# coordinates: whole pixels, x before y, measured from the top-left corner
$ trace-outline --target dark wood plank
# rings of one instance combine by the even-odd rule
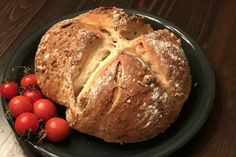
[[[1,57],[9,46],[21,32],[31,19],[38,11],[43,5],[45,2],[45,0],[36,1],[32,0],[23,0],[19,1],[11,0],[2,0],[0,4],[0,31],[0,55]]]
[[[148,1],[142,0],[129,0],[125,1],[117,0],[93,0],[89,1],[83,0],[78,1],[70,0],[50,0],[43,6],[37,14],[30,9],[28,9],[31,14],[23,14],[20,8],[15,9],[16,12],[21,12],[23,19],[28,19],[28,24],[21,24],[20,29],[16,23],[8,32],[10,34],[15,34],[15,40],[5,39],[2,41],[0,40],[0,53],[3,48],[7,50],[5,55],[0,58],[1,61],[7,61],[21,43],[32,33],[44,25],[64,15],[85,9],[89,9],[101,6],[115,6],[125,8],[130,8],[148,12],[155,15],[162,17],[175,24],[193,37],[205,51],[215,70],[216,78],[216,99],[209,118],[199,133],[184,147],[175,153],[172,157],[179,156],[191,156],[196,157],[200,156],[231,157],[235,156],[236,152],[235,145],[236,147],[236,104],[236,86],[236,72],[235,70],[236,64],[235,60],[236,56],[236,47],[235,43],[236,39],[236,0],[200,0],[196,1],[182,0],[152,0]],[[9,7],[8,1],[4,0],[0,5],[0,8]],[[5,28],[12,26],[8,23],[3,25]],[[5,62],[0,62],[0,67],[3,67]],[[10,17],[10,12],[5,14],[5,16]],[[2,19],[0,21],[6,22],[7,18]],[[11,47],[7,48],[11,43]],[[0,24],[0,31],[2,26]],[[0,39],[2,38],[0,33]]]
[[[195,39],[199,39],[201,46],[204,46],[209,35],[212,24],[211,25],[211,20],[217,10],[214,8],[218,8],[218,1],[206,0],[206,4],[204,0],[198,0],[206,6],[202,9],[195,3],[189,3],[188,7],[185,5],[188,4],[188,0],[157,0],[151,1],[139,0],[141,1],[128,0],[123,3],[119,0],[110,1],[106,0],[87,1],[85,0],[78,1],[70,0],[65,1],[61,0],[49,0],[46,4],[41,10],[39,14],[37,14],[22,33],[22,36],[18,38],[17,42],[14,42],[13,47],[8,50],[9,57],[16,47],[25,39],[22,39],[28,36],[39,28],[48,23],[64,15],[79,11],[85,9],[90,9],[101,6],[115,6],[124,8],[128,8],[137,9],[143,11],[149,12],[153,14],[164,18],[174,23],[181,28],[187,32]],[[197,23],[198,19],[192,20],[188,25],[188,19],[191,15],[192,17],[199,16],[204,17],[202,21],[204,22],[203,26],[201,22]],[[196,36],[198,29],[202,30],[200,37]],[[195,32],[191,31],[192,27],[194,28]],[[194,12],[191,11],[196,8]],[[204,15],[208,15],[205,18]],[[192,26],[190,24],[192,21]]]
[[[206,149],[198,143],[194,150],[199,149],[201,155],[206,154],[204,155],[224,156],[228,157],[235,156],[236,152],[236,133],[235,135],[236,127],[236,113],[235,115],[236,108],[235,104],[236,100],[236,86],[235,88],[236,80],[236,74],[235,70],[236,64],[235,60],[236,56],[236,47],[235,43],[236,39],[236,1],[228,0],[223,2],[214,21],[214,27],[211,34],[209,38],[209,42],[208,46],[206,50],[208,56],[214,66],[217,84],[216,85],[216,98],[215,103],[213,109],[209,118],[209,123],[205,129],[207,133],[202,139],[203,142],[206,143]],[[206,151],[207,148],[212,151]]]
[[[236,1],[231,0],[227,0],[220,3],[219,8],[216,14],[213,14],[211,22],[213,26],[209,31],[209,36],[206,41],[205,52],[212,64],[215,70],[216,82],[216,97],[214,105],[208,120],[201,130],[193,140],[186,146],[175,154],[181,156],[188,156],[199,157],[197,156],[231,157],[235,156],[236,152],[236,117],[235,113],[236,109],[235,102],[236,104],[236,96],[235,98],[236,88],[235,86],[236,82],[236,72],[235,70],[236,64],[235,60],[236,56],[236,47],[235,43],[236,39],[236,16],[235,11],[236,5]],[[210,24],[209,22],[205,24]]]

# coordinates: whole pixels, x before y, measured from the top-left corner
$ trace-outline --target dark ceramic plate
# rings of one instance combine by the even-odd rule
[[[204,55],[202,51],[194,40],[176,26],[158,17],[153,16],[149,14],[132,10],[126,10],[128,13],[137,14],[145,17],[146,21],[152,24],[154,29],[163,28],[167,28],[174,32],[182,41],[182,46],[185,52],[191,68],[192,79],[193,85],[197,83],[196,87],[193,86],[189,97],[182,110],[180,115],[177,120],[165,133],[158,136],[157,137],[147,141],[138,143],[121,145],[119,144],[107,143],[100,139],[74,131],[72,134],[70,139],[60,144],[54,144],[46,141],[42,144],[33,141],[26,143],[35,151],[44,156],[56,156],[71,157],[73,156],[86,157],[143,157],[166,156],[178,149],[188,142],[197,132],[201,127],[207,118],[213,103],[215,90],[215,83],[213,71],[211,66]],[[78,15],[83,12],[79,12],[59,19],[40,29],[26,40],[18,49],[15,54],[9,62],[9,64],[5,71],[4,78],[19,80],[17,73],[12,71],[12,68],[21,65],[26,65],[33,66],[35,52],[41,37],[46,31],[51,26],[58,21]],[[4,111],[6,111],[7,102],[2,99]],[[9,124],[13,127],[12,123],[9,119]]]

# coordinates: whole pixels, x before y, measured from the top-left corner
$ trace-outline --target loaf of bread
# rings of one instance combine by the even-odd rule
[[[150,24],[146,24],[143,17],[133,15],[129,15],[121,9],[113,7],[109,8],[101,7],[80,15],[74,18],[65,20],[56,24],[49,29],[42,38],[37,51],[35,59],[35,73],[38,84],[44,95],[59,104],[67,107],[66,118],[71,127],[81,132],[101,138],[107,142],[130,143],[147,140],[165,131],[177,118],[185,101],[188,97],[191,86],[191,80],[190,69],[181,45],[181,41],[173,33],[166,29],[162,30],[153,30]]]

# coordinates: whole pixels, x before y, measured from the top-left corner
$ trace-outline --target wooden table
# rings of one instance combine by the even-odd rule
[[[119,0],[49,0],[0,0],[0,79],[2,79],[2,72],[7,62],[15,52],[18,46],[32,33],[44,25],[64,15],[79,11],[83,9],[88,9],[100,6],[115,6],[123,8],[130,8],[148,12],[161,17],[175,24],[193,37],[199,44],[214,67],[216,79],[216,97],[213,108],[207,121],[197,135],[184,147],[175,153],[173,156],[210,157],[231,157],[236,156],[236,64],[236,0],[197,0],[193,1],[187,0],[127,0],[125,1]],[[14,134],[10,128],[3,114],[2,109],[0,109],[0,157],[21,156],[34,156],[33,153],[26,148],[24,144],[18,144]]]

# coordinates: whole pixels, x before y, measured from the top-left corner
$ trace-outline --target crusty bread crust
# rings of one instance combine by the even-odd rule
[[[67,107],[66,117],[71,127],[81,132],[101,138],[109,142],[129,143],[143,141],[151,138],[163,132],[175,121],[179,114],[184,103],[188,97],[191,86],[191,78],[189,66],[181,46],[181,42],[173,33],[166,29],[162,30],[153,31],[150,25],[144,23],[144,19],[139,16],[126,14],[123,10],[114,7],[108,8],[101,7],[90,11],[74,18],[65,20],[56,24],[48,30],[42,38],[37,51],[35,59],[35,73],[38,84],[44,95],[56,102]]]

